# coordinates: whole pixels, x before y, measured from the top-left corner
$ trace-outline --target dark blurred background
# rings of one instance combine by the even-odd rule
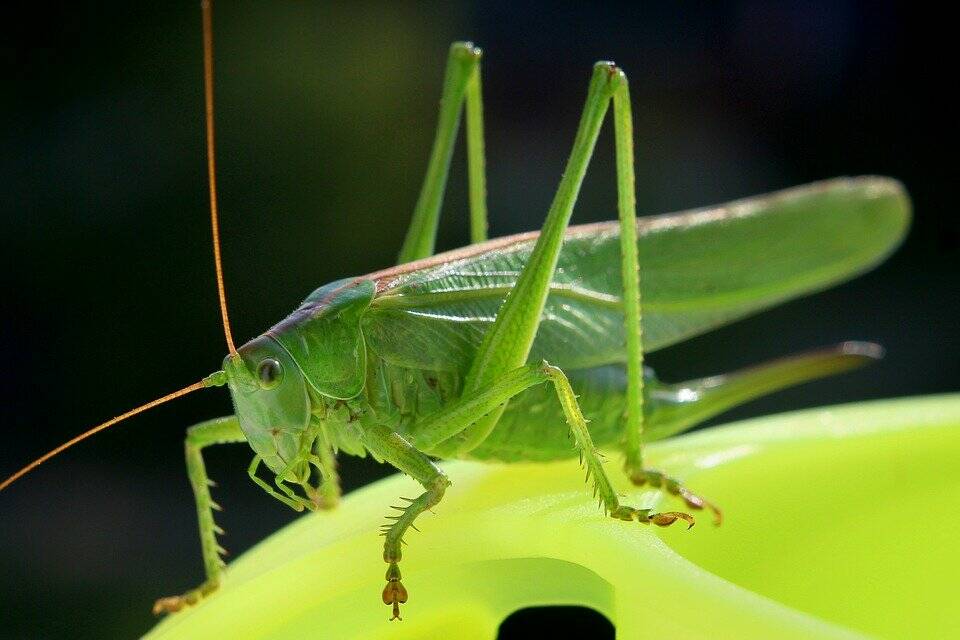
[[[876,272],[653,355],[648,359],[668,381],[715,373],[794,351],[853,338],[882,342],[888,359],[870,369],[778,394],[725,416],[730,419],[832,403],[957,390],[959,379],[958,223],[955,210],[956,162],[944,151],[955,120],[953,26],[935,22],[920,5],[852,2],[622,3],[559,7],[521,2],[382,4],[244,1],[218,3],[215,18],[219,176],[226,280],[235,334],[246,340],[285,316],[313,287],[386,266],[394,259],[419,188],[434,130],[446,49],[454,39],[472,39],[484,48],[483,72],[492,235],[540,227],[570,146],[593,61],[615,59],[631,77],[638,157],[637,196],[641,214],[701,206],[835,175],[877,173],[901,178],[914,198],[915,221],[906,244]],[[197,3],[32,3],[9,15],[0,53],[5,68],[0,145],[3,408],[0,476],[85,428],[214,371],[225,353],[214,288],[203,145],[200,12]],[[0,495],[0,637],[132,638],[150,628],[152,599],[191,587],[202,578],[194,509],[181,455],[184,427],[231,411],[227,392],[219,390],[187,397],[136,419],[71,451]],[[234,445],[210,452],[207,468],[219,484],[227,546],[235,556],[296,516],[247,480],[248,448]],[[573,218],[580,222],[616,218],[612,137],[606,128]],[[440,248],[461,246],[467,239],[464,149],[458,146],[443,217]],[[389,472],[374,463],[346,458],[341,469],[347,491]]]

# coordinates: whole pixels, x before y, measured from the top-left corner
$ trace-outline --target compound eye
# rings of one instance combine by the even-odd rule
[[[275,358],[266,358],[258,365],[257,374],[259,384],[262,389],[271,389],[276,387],[282,379],[283,373],[282,365]]]

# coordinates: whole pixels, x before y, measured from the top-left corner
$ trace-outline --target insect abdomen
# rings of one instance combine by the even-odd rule
[[[484,460],[498,460],[506,462],[531,461],[547,461],[576,457],[577,453],[569,436],[569,430],[554,388],[547,383],[526,390],[511,401],[496,427],[486,440],[469,454],[470,458]],[[570,372],[568,375],[588,424],[592,439],[600,448],[614,447],[621,439],[626,385],[626,371],[622,366],[613,365]]]

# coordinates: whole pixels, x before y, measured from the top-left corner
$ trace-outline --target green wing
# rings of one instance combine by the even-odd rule
[[[706,209],[644,218],[638,221],[644,344],[646,352],[662,348],[797,296],[820,290],[868,270],[891,252],[903,238],[910,219],[910,203],[902,186],[892,178],[860,177],[824,181]],[[364,337],[376,354],[394,364],[436,370],[465,370],[531,251],[537,234],[529,233],[490,241],[367,276],[376,282],[378,292],[362,321]],[[545,359],[567,370],[624,361],[625,345],[620,298],[621,288],[617,222],[571,227],[568,232],[530,360]]]

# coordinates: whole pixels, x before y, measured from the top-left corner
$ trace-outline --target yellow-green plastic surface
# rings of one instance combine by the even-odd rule
[[[590,497],[576,462],[498,465],[458,462],[443,465],[454,483],[435,512],[417,521],[422,533],[411,532],[401,567],[411,600],[402,608],[403,621],[388,622],[389,610],[379,600],[385,570],[377,528],[398,496],[415,496],[420,488],[408,478],[395,476],[349,495],[335,512],[311,514],[278,532],[230,565],[223,588],[198,606],[163,620],[147,638],[396,639],[491,639],[505,616],[525,606],[574,603],[598,609],[616,625],[618,638],[740,638],[960,637],[960,618],[956,614],[960,567],[960,402],[959,394],[856,404],[764,417],[657,443],[648,448],[649,463],[676,476],[723,507],[727,520],[716,529],[704,513],[691,531],[679,526],[663,529],[606,519]],[[650,490],[633,488],[615,471],[611,476],[632,505],[674,510],[683,506]]]

